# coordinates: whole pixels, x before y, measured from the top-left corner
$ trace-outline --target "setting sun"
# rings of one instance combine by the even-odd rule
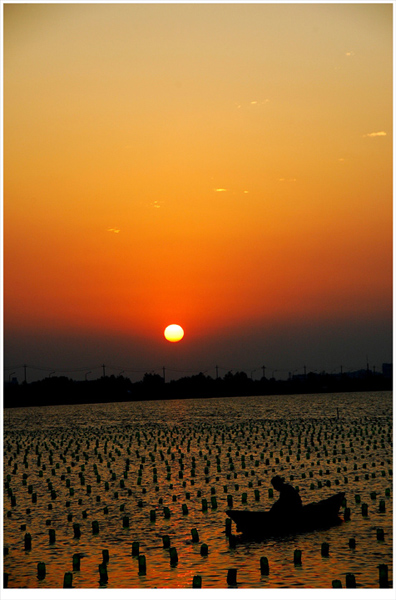
[[[4,2],[4,92],[3,281],[5,379],[25,381],[25,365],[36,365],[30,376],[39,378],[68,369],[84,374],[84,365],[114,365],[132,373],[151,373],[157,364],[174,368],[176,374],[205,371],[209,366],[264,375],[296,373],[305,365],[309,371],[367,368],[366,356],[377,369],[392,358],[393,3],[137,3],[22,3]],[[172,332],[177,320],[187,329],[187,336]],[[163,335],[167,323],[172,333]]]
[[[176,324],[171,324],[165,328],[164,335],[167,340],[171,342],[177,342],[181,340],[184,336],[184,331],[182,327]]]

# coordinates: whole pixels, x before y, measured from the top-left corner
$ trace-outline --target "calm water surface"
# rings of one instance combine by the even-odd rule
[[[191,588],[194,575],[202,576],[202,588],[227,588],[227,569],[237,568],[237,588],[331,588],[337,578],[345,588],[346,573],[354,574],[358,588],[379,588],[378,564],[386,564],[392,585],[393,558],[392,553],[392,394],[389,392],[182,400],[48,407],[5,409],[4,420],[4,566],[9,588],[62,588],[65,572],[72,572],[74,588]],[[235,509],[267,510],[273,502],[270,478],[277,472],[298,487],[304,504],[345,490],[351,518],[332,528],[296,536],[273,537],[259,542],[237,539],[236,548],[231,548],[224,528],[230,495]],[[139,542],[139,550],[146,558],[146,575],[139,574],[138,559],[132,555],[132,542]],[[99,570],[103,550],[109,550],[108,582],[100,581]],[[178,553],[178,564],[171,567],[169,549],[162,547],[165,534]],[[260,557],[267,556],[270,569],[268,577],[260,574]],[[302,550],[302,566],[293,565],[294,549]],[[46,563],[46,577],[38,579],[37,562]],[[331,546],[328,558],[320,555],[323,541]],[[73,570],[73,557],[80,554],[80,570]],[[193,543],[191,529],[197,528],[200,541]],[[25,549],[25,534],[31,534],[31,549]],[[201,556],[201,544],[208,544],[208,556]],[[50,543],[49,529],[55,529],[56,542]],[[81,537],[74,537],[74,525],[80,525]],[[357,543],[353,550],[348,543],[352,537]],[[367,504],[367,516],[362,515],[362,505]],[[383,540],[377,538],[379,528],[384,532]],[[247,503],[242,502],[242,494],[247,494]],[[207,501],[207,510],[203,510],[203,500]],[[100,530],[93,530],[95,520]]]

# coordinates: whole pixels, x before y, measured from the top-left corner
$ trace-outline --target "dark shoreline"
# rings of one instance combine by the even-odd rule
[[[309,373],[305,375],[285,380],[266,379],[252,380],[244,372],[228,373],[222,378],[214,379],[201,373],[193,376],[166,382],[158,375],[146,374],[142,381],[132,383],[128,378],[112,375],[89,381],[78,381],[63,377],[49,377],[39,381],[27,383],[4,382],[4,408],[74,404],[80,404],[197,398],[205,398],[302,394],[374,391],[392,391],[392,377],[387,377],[382,374],[369,371],[361,373],[345,373],[340,375]]]

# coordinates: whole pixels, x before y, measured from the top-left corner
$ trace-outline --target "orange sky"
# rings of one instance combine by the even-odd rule
[[[264,5],[7,4],[4,10],[4,320],[6,367],[24,363],[59,368],[106,362],[150,370],[162,364],[196,370],[225,361],[231,369],[249,369],[266,362],[275,368],[292,370],[300,366],[302,351],[312,369],[327,369],[346,361],[359,368],[369,354],[378,365],[391,360],[392,252],[392,4]],[[162,339],[163,328],[174,321],[185,329],[185,340],[173,346]]]

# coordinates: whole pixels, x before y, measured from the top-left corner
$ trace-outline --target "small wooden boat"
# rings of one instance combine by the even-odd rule
[[[345,492],[340,492],[321,501],[308,504],[302,507],[301,511],[298,516],[291,519],[286,515],[282,517],[271,515],[270,511],[227,510],[226,513],[236,524],[237,531],[256,537],[265,537],[292,532],[307,531],[327,527],[339,522],[339,518],[338,514],[345,496]]]

